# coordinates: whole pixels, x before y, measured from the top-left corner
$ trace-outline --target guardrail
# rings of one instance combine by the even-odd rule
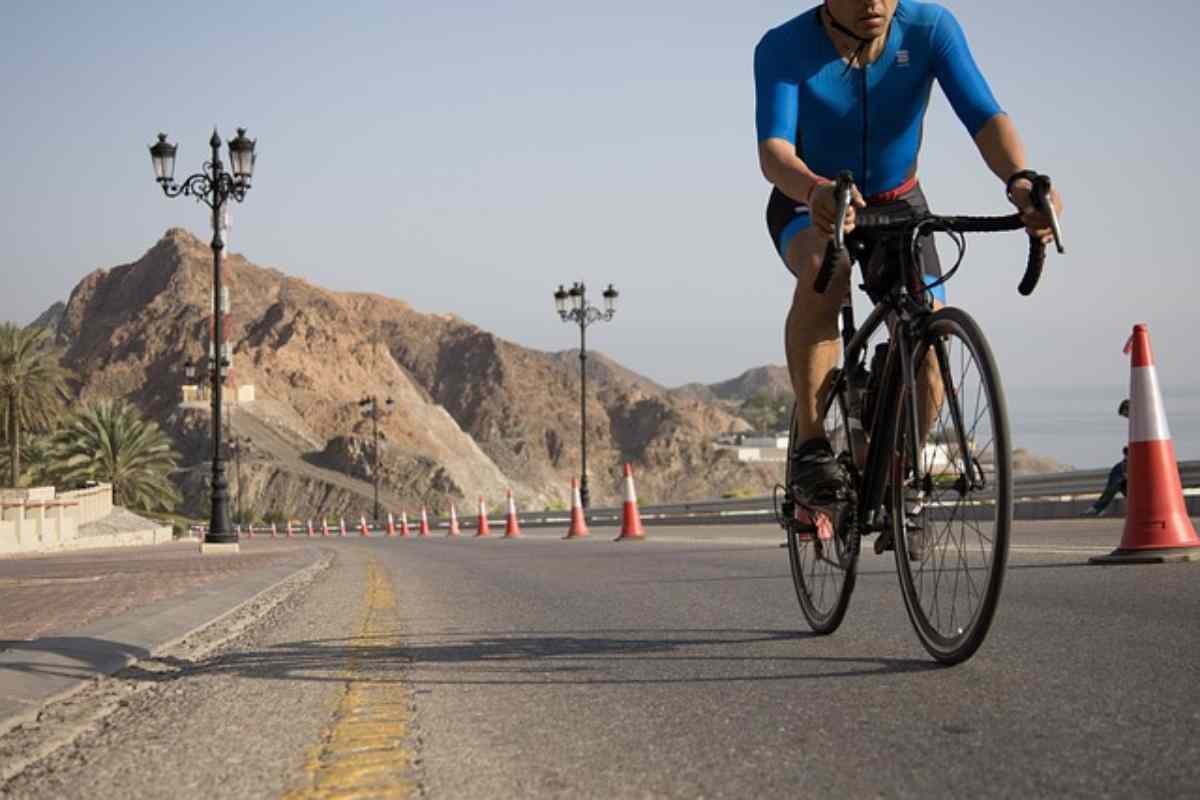
[[[708,524],[759,524],[774,520],[774,504],[771,496],[754,498],[714,500],[674,504],[643,506],[639,508],[643,523],[653,525]],[[1111,468],[1017,477],[1014,481],[1014,499],[1019,507],[1022,501],[1046,501],[1052,498],[1072,499],[1082,496],[1097,496],[1103,491]],[[542,526],[565,525],[569,523],[570,511],[521,512],[521,525]],[[622,523],[623,508],[591,508],[586,515],[590,524]],[[1179,464],[1182,484],[1185,490],[1200,488],[1200,461],[1186,461]],[[476,518],[463,517],[464,527]],[[1197,504],[1197,498],[1189,498],[1191,507]],[[980,499],[985,499],[990,495],[980,494]]]

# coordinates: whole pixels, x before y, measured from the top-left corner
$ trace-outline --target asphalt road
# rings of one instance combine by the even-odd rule
[[[908,626],[891,558],[867,555],[846,623],[831,637],[809,636],[795,600],[781,540],[774,528],[650,529],[648,543],[611,544],[613,532],[594,530],[591,541],[561,543],[556,532],[529,532],[523,540],[340,540],[321,544],[337,553],[334,565],[309,588],[277,608],[253,631],[206,660],[165,660],[124,679],[144,687],[75,742],[2,787],[13,797],[693,797],[807,796],[1188,797],[1200,796],[1200,564],[1104,567],[1086,565],[1087,556],[1115,548],[1120,522],[1019,523],[1000,611],[988,641],[970,662],[947,670],[932,663]]]

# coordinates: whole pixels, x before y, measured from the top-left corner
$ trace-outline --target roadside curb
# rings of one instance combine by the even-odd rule
[[[48,637],[10,645],[10,649],[0,653],[0,737],[23,724],[36,720],[44,706],[63,700],[101,679],[112,675],[139,660],[152,657],[245,608],[280,585],[306,572],[319,573],[331,562],[317,546],[307,546],[285,561],[232,579],[203,586],[166,601],[97,622],[68,635]]]

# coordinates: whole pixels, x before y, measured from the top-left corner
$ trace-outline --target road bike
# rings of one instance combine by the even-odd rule
[[[1024,230],[1019,214],[996,217],[939,216],[924,212],[861,209],[853,233],[842,235],[851,197],[852,175],[844,172],[837,180],[838,217],[813,289],[824,294],[839,262],[846,269],[856,260],[874,307],[861,326],[856,326],[849,291],[841,310],[842,359],[818,394],[818,412],[834,452],[850,477],[848,488],[831,497],[803,497],[792,494],[792,451],[799,446],[794,408],[786,483],[776,491],[777,513],[784,530],[793,580],[803,615],[816,633],[831,634],[842,623],[855,585],[863,538],[874,534],[876,553],[892,548],[907,613],[923,646],[939,663],[956,664],[970,658],[984,641],[996,611],[1006,569],[1012,514],[1011,441],[1005,399],[993,354],[978,324],[962,309],[934,304],[932,290],[950,280],[962,266],[968,233]],[[956,264],[936,281],[926,281],[922,261],[922,238],[937,233],[947,234],[959,248]],[[1034,206],[1050,215],[1057,252],[1064,253],[1048,176],[1034,178]],[[1030,236],[1029,261],[1018,291],[1029,296],[1040,279],[1045,257],[1044,243]],[[870,348],[876,333],[883,339]]]

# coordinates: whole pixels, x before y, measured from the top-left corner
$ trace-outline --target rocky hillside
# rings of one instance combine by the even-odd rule
[[[58,332],[65,314],[66,304],[62,302],[56,302],[44,312],[27,327],[32,328],[44,328],[48,330],[52,336],[56,336]]]
[[[736,407],[755,396],[765,392],[773,397],[791,395],[792,391],[789,375],[786,366],[776,365],[768,365],[750,369],[733,379],[713,384],[692,383],[671,390],[672,395],[710,402],[722,403],[730,407]]]
[[[423,315],[402,301],[374,295],[331,292],[232,254],[227,260],[233,307],[228,338],[234,349],[234,384],[255,384],[258,399],[232,413],[234,432],[254,442],[243,459],[243,500],[258,511],[317,514],[362,508],[375,460],[369,425],[359,414],[358,400],[368,393],[396,400],[396,411],[381,422],[380,476],[387,505],[457,500],[472,508],[477,494],[497,503],[508,485],[527,508],[562,503],[579,464],[579,378],[577,353],[550,354],[517,346],[452,315]],[[139,261],[90,274],[73,291],[57,328],[69,365],[80,377],[79,398],[127,397],[173,432],[188,467],[180,477],[194,510],[203,506],[208,415],[203,406],[180,408],[184,361],[202,361],[208,342],[211,266],[209,245],[182,229],[171,229]],[[668,502],[738,492],[766,493],[777,478],[773,467],[744,465],[710,447],[716,434],[747,429],[745,422],[707,399],[667,391],[598,354],[588,362],[588,451],[593,503],[618,501],[621,462],[634,462],[642,502]]]

